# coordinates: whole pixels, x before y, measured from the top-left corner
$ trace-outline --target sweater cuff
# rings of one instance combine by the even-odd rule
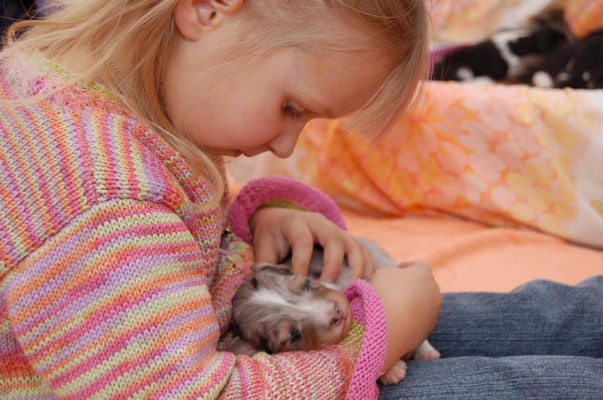
[[[248,243],[252,245],[252,235],[250,230],[249,221],[254,212],[261,206],[268,202],[279,201],[284,201],[300,209],[321,213],[331,221],[346,231],[346,226],[338,208],[334,201],[322,192],[303,183],[292,179],[278,176],[271,176],[250,181],[240,192],[230,207],[228,215],[228,224],[235,234]]]
[[[354,319],[364,327],[364,337],[347,394],[347,399],[351,400],[362,399],[377,399],[379,395],[379,390],[376,382],[381,372],[386,357],[387,335],[387,322],[384,309],[380,298],[370,284],[364,280],[356,280],[346,289],[345,294],[350,302]]]

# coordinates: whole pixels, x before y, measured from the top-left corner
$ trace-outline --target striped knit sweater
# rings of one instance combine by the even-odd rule
[[[2,65],[0,73],[0,208],[0,395],[1,399],[44,398],[284,398],[376,398],[375,380],[385,357],[385,319],[381,303],[372,288],[364,281],[356,281],[348,291],[356,324],[341,344],[320,351],[238,356],[219,350],[228,334],[231,298],[253,263],[252,249],[241,237],[250,240],[248,218],[258,206],[267,201],[284,200],[323,214],[344,226],[335,206],[326,196],[299,183],[281,178],[260,179],[247,185],[227,212],[226,203],[202,211],[213,191],[204,177],[195,177],[187,161],[151,129],[126,112],[100,86],[82,80],[64,89],[69,73],[57,65],[14,56]],[[12,107],[7,100],[32,100]],[[235,234],[224,234],[227,219]]]

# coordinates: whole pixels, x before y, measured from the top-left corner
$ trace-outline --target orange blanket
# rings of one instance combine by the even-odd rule
[[[603,252],[587,248],[572,245],[551,236],[531,231],[505,228],[491,228],[481,224],[454,218],[411,216],[403,218],[375,218],[344,210],[344,215],[350,231],[356,235],[370,238],[388,250],[395,260],[427,259],[431,264],[433,271],[442,291],[508,291],[525,282],[535,279],[547,279],[572,284],[594,275],[603,274]]]

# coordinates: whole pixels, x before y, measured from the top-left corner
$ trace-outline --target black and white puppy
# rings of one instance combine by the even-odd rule
[[[548,57],[541,64],[531,66],[515,79],[521,83],[532,84],[537,87],[546,88],[603,89],[603,30],[593,33],[581,40],[573,41],[562,46]]]
[[[525,29],[509,30],[496,33],[489,39],[473,45],[464,46],[444,54],[439,60],[435,60],[433,71],[433,79],[438,80],[468,81],[478,78],[486,78],[499,82],[517,79],[534,66],[542,63],[553,53],[568,42],[568,37],[564,30],[558,28],[559,24],[553,24],[548,21],[536,20]],[[559,16],[553,17],[558,20]]]
[[[257,264],[252,267],[253,274],[244,282],[234,296],[232,303],[232,327],[239,337],[226,348],[232,352],[251,355],[258,351],[270,353],[298,350],[314,350],[340,342],[351,328],[352,320],[350,305],[342,291],[352,282],[351,270],[345,263],[336,283],[319,280],[323,266],[323,249],[317,246],[312,256],[308,277],[292,274],[291,269],[291,258],[286,259],[280,264]],[[372,256],[377,268],[396,265],[395,261],[380,247],[367,239],[359,239]],[[380,378],[383,383],[398,383],[405,375],[407,365],[401,360]],[[438,359],[440,355],[426,340],[411,354],[414,359]],[[366,274],[365,279],[371,278]]]
[[[488,40],[472,45],[458,48],[446,53],[434,62],[433,79],[438,80],[468,81],[477,82],[486,80],[511,84],[523,84],[545,88],[603,89],[603,31],[595,32],[580,40],[572,36],[561,11],[553,9],[533,20],[525,29],[509,30],[496,33]]]

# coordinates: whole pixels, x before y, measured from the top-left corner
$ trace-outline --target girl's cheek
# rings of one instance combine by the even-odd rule
[[[255,127],[250,131],[249,137],[252,138],[255,146],[267,144],[273,141],[279,137],[282,127],[274,121],[266,119],[255,121],[253,125],[249,125]]]

